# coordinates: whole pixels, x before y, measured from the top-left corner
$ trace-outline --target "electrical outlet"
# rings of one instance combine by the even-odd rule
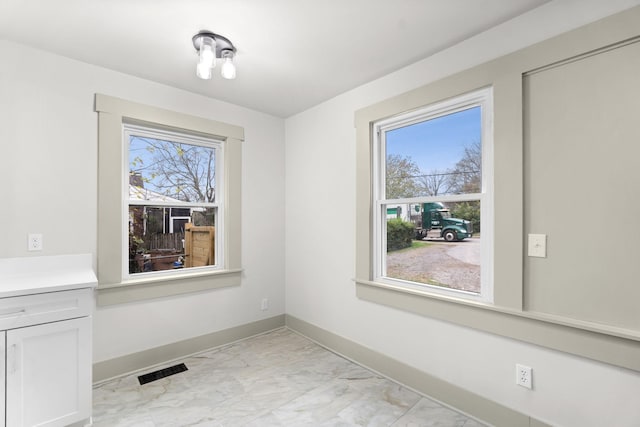
[[[261,302],[261,310],[264,311],[268,310],[268,300],[267,298],[263,298]]]
[[[27,250],[30,251],[39,251],[43,250],[43,235],[41,234],[37,234],[32,233],[28,234],[28,245]]]
[[[516,364],[516,384],[529,389],[532,389],[532,368],[524,365]]]

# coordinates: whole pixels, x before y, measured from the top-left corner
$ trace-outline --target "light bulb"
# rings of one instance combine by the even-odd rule
[[[233,62],[233,57],[234,55],[232,50],[226,50],[222,52],[223,63],[221,67],[221,74],[223,78],[228,79],[236,79],[236,68]]]
[[[214,38],[208,37],[202,37],[200,42],[199,57],[199,61],[197,67],[197,76],[203,79],[211,79],[211,70],[215,65],[215,53],[216,43]]]
[[[202,62],[198,62],[197,67],[196,73],[199,78],[207,80],[212,78],[212,71],[211,67],[207,64]]]
[[[200,53],[200,62],[207,64],[211,67],[215,67],[215,55],[213,51],[213,47],[209,44],[202,43],[202,47]]]

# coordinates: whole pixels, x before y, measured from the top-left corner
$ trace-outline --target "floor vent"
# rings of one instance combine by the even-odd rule
[[[181,362],[181,364],[176,365],[138,376],[138,379],[141,385],[169,376],[186,371],[188,370],[185,364]]]

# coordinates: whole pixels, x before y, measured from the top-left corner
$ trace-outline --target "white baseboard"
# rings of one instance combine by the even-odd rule
[[[246,324],[177,342],[108,360],[99,362],[93,364],[93,379],[94,385],[118,377],[155,366],[168,363],[177,359],[181,359],[197,353],[270,331],[285,326],[285,314]]]
[[[308,338],[331,351],[357,363],[421,394],[485,423],[496,426],[521,427],[550,427],[547,424],[478,395],[451,384],[392,358],[290,315],[285,314],[262,320],[143,351],[93,364],[94,385],[119,377],[160,365],[164,365],[185,357],[280,328],[284,326]]]
[[[481,396],[458,387],[385,355],[292,316],[286,314],[286,327],[314,341],[325,348],[359,364],[419,393],[480,421],[495,426],[522,427],[550,427],[546,424]]]

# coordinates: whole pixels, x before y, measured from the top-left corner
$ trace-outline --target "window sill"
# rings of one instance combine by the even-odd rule
[[[418,283],[399,279],[380,277],[382,278],[376,278],[372,281],[356,279],[355,282],[377,286],[384,287],[427,297],[436,298],[440,298],[444,300],[459,303],[469,303],[473,305],[479,305],[488,308],[493,308],[492,301],[485,299],[481,294],[467,291],[450,288]]]
[[[638,331],[542,313],[519,311],[486,303],[473,301],[406,288],[399,286],[355,278],[357,298],[478,330],[530,343],[592,359],[640,372],[640,335]]]
[[[231,269],[227,270],[211,270],[179,274],[139,278],[112,284],[99,284],[97,290],[97,306],[105,306],[145,300],[189,293],[220,288],[240,285],[242,269]]]

